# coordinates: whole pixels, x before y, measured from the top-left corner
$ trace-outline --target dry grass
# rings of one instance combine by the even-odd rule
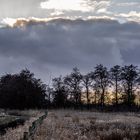
[[[43,116],[43,111],[33,110],[21,111],[15,110],[13,111],[8,111],[9,114],[9,112],[13,115],[17,115],[28,116],[30,117],[29,121],[28,119],[22,127],[22,125],[17,127],[16,129],[11,129],[11,128],[7,130],[6,134],[2,136],[0,136],[0,140],[21,140],[23,137],[24,132],[28,131],[29,127],[30,125],[31,127],[32,122],[39,118],[42,114]]]
[[[106,113],[90,112],[86,112],[67,110],[52,110],[48,112],[48,117],[44,120],[43,124],[39,127],[35,135],[35,140],[140,140],[140,115],[138,112],[137,114],[133,113]],[[11,114],[20,115],[30,116],[30,119],[26,121],[24,126],[19,126],[15,129],[8,129],[6,134],[5,135],[0,137],[0,140],[21,140],[23,137],[23,133],[28,130],[29,127],[35,119],[36,120],[39,116],[43,115],[43,111],[36,111],[31,110],[27,111],[10,111]]]
[[[100,113],[90,112],[70,111],[59,110],[55,111],[55,110],[49,112],[48,116],[44,121],[44,122],[37,131],[36,135],[35,136],[35,140],[140,140],[140,114],[130,113]]]

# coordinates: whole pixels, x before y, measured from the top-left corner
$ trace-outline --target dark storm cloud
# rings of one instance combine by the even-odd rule
[[[70,71],[73,67],[77,66],[83,71],[87,71],[92,70],[95,65],[99,63],[109,66],[117,64],[121,64],[130,63],[139,64],[139,55],[140,51],[139,47],[140,41],[139,39],[140,35],[140,25],[136,23],[129,23],[121,24],[116,21],[103,19],[101,20],[70,20],[58,19],[47,22],[38,22],[30,24],[24,25],[24,27],[4,28],[0,28],[0,67],[4,67],[0,71],[10,72],[10,71],[14,72],[22,68],[29,67],[34,71],[41,77],[45,79],[44,76],[47,73],[55,75],[64,74]]]

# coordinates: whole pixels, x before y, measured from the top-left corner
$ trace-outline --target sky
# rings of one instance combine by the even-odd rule
[[[84,73],[92,71],[97,64],[102,64],[108,67],[119,64],[120,65],[127,65],[129,64],[140,65],[140,0],[9,0],[0,0],[0,75],[7,73],[14,73],[18,72],[22,69],[27,68],[34,72],[36,76],[42,79],[47,85],[51,78],[61,75],[65,75],[71,72],[73,67],[77,67]]]

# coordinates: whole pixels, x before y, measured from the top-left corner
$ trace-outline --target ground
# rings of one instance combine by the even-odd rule
[[[23,138],[23,136],[24,132],[28,132],[29,128],[29,126],[31,126],[33,121],[34,121],[40,117],[40,116],[44,114],[44,111],[40,110],[27,110],[23,111],[17,110],[10,110],[4,111],[6,110],[0,110],[0,126],[4,124],[6,124],[6,126],[10,123],[6,129],[6,134],[2,135],[0,135],[0,140],[22,140]],[[18,118],[26,118],[26,122],[25,120],[24,125],[17,125],[17,127],[12,127],[10,126],[12,121],[17,119]],[[2,113],[3,112],[5,113]]]
[[[123,112],[117,113],[108,113],[94,112],[88,111],[68,110],[48,110],[48,114],[47,118],[43,121],[42,125],[38,127],[34,137],[34,140],[140,140],[140,113],[121,113]],[[35,120],[45,112],[41,111],[27,110],[29,111],[21,111],[23,112],[18,111],[18,113],[23,115],[27,113],[30,117],[30,119],[26,121],[24,125],[13,129],[8,129],[6,134],[2,136],[0,136],[0,140],[22,140],[23,134],[25,132],[28,130],[29,126],[31,126],[32,122]]]
[[[44,121],[42,125],[39,127],[35,136],[35,140],[125,140],[129,139],[134,140],[140,140],[140,113],[105,113],[81,111],[55,110],[51,110],[53,111],[49,111],[48,116]]]

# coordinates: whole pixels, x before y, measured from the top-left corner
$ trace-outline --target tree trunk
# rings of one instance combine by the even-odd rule
[[[97,103],[97,92],[95,90],[95,106]]]
[[[104,95],[105,91],[103,87],[101,97],[101,105],[103,108],[105,104],[105,100]]]
[[[116,107],[118,104],[118,83],[116,78]]]
[[[89,104],[89,89],[90,88],[86,87],[86,92],[87,104]]]

